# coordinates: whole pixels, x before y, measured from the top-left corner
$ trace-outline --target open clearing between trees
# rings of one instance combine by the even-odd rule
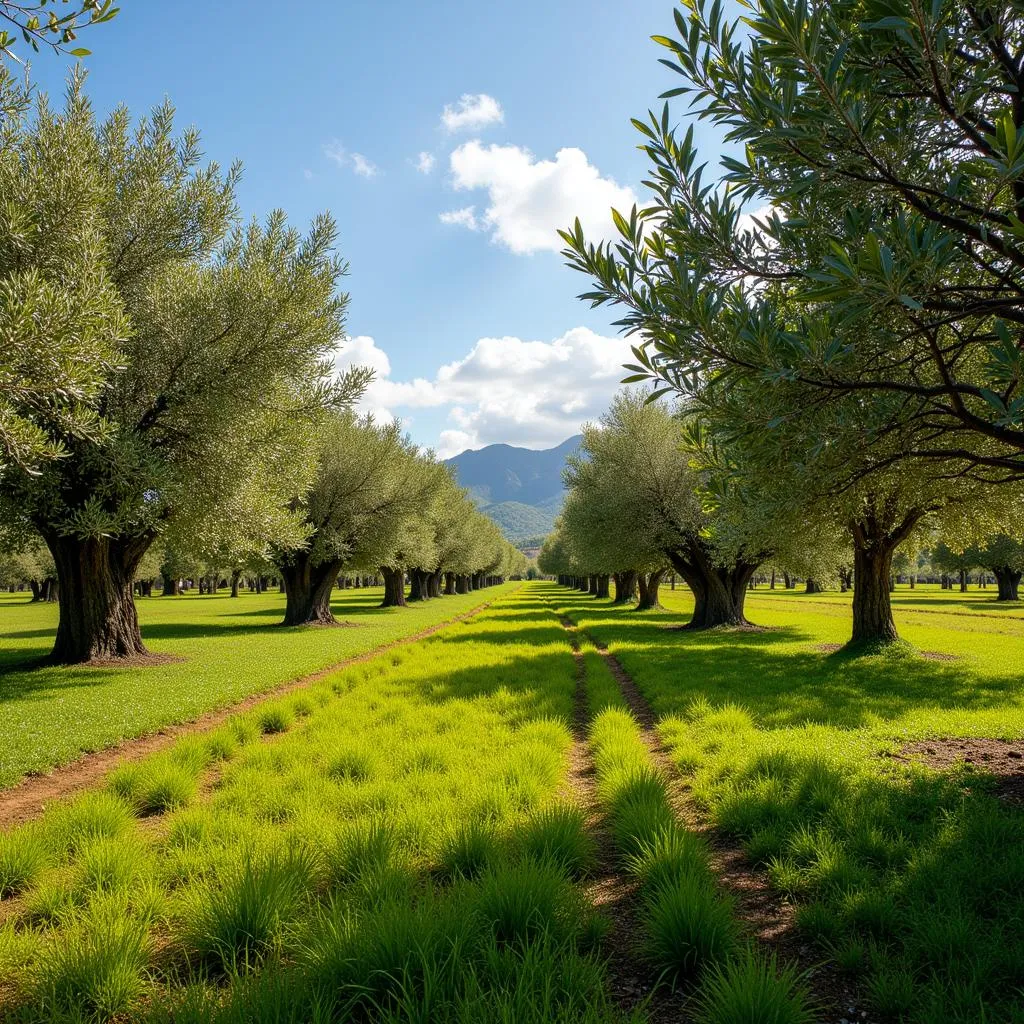
[[[918,762],[913,742],[934,737],[1024,737],[1024,694],[1014,667],[1024,653],[1024,621],[974,596],[900,592],[900,630],[916,646],[954,660],[822,653],[848,622],[844,599],[783,593],[751,595],[750,614],[765,629],[680,633],[690,603],[685,591],[662,591],[666,612],[636,613],[546,582],[436,600],[374,621],[417,629],[495,597],[492,607],[432,635],[257,704],[219,726],[117,769],[94,791],[50,805],[41,818],[0,836],[0,1012],[16,1020],[553,1021],[768,1020],[735,1015],[746,997],[783,1022],[858,1020],[1022,1021],[1024,838],[1020,807],[978,768],[955,761],[938,771]],[[249,675],[221,680],[216,703],[274,684],[288,661],[306,672],[333,660],[362,630],[253,628],[251,644],[236,614],[225,637],[209,636],[225,599],[142,601],[143,614],[170,607],[151,646],[189,661],[121,673],[136,685],[193,667],[201,652],[211,701],[218,645],[246,656]],[[233,602],[271,622],[278,602],[268,597]],[[355,615],[373,595],[345,595],[338,603],[345,618]],[[133,691],[92,669],[122,701]],[[761,890],[757,913],[750,912],[750,890]]]

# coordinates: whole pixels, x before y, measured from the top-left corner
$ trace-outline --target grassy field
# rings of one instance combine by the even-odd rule
[[[668,1011],[702,1024],[807,1024],[820,1019],[800,977],[748,942],[734,899],[715,875],[709,840],[739,844],[796,912],[797,927],[826,971],[853,979],[872,1021],[1024,1023],[1024,822],[980,769],[960,762],[939,771],[899,755],[906,742],[927,737],[1024,738],[1024,616],[994,604],[989,593],[900,592],[896,618],[905,637],[928,657],[906,653],[853,658],[836,649],[849,633],[849,596],[755,592],[747,612],[764,630],[682,633],[691,604],[685,591],[664,591],[667,611],[637,614],[549,583],[469,594],[467,604],[498,598],[489,610],[416,643],[337,672],[295,693],[262,702],[216,729],[114,770],[100,789],[49,807],[40,819],[0,836],[0,1017],[16,1021],[293,1022],[329,1021],[638,1024],[649,1019],[642,999],[622,1006],[608,953],[627,956],[627,972],[682,991]],[[220,638],[213,630],[228,598],[185,602],[195,644],[228,665],[247,637],[239,694],[268,686],[269,644],[342,643],[361,629],[285,631],[270,627],[280,601],[243,598],[268,621]],[[669,759],[668,775],[657,761],[594,640],[608,646],[649,701]],[[592,887],[611,874],[636,895],[626,939],[595,906]],[[668,787],[675,771],[684,777],[710,836],[693,831],[675,811]],[[447,617],[459,611],[455,598],[412,610]],[[151,634],[154,649],[179,650],[186,639]],[[580,624],[575,659],[561,618]],[[386,625],[405,613],[376,616],[364,605],[362,615]],[[337,611],[358,621],[348,595]],[[337,660],[326,646],[303,657]],[[185,671],[188,661],[146,672]]]
[[[617,656],[654,708],[662,736],[702,810],[722,833],[742,843],[752,859],[766,868],[775,887],[798,905],[798,923],[835,968],[861,978],[872,1007],[886,1019],[914,1021],[1024,1021],[1024,822],[1019,808],[998,798],[982,770],[964,763],[939,772],[894,756],[908,741],[928,737],[1024,737],[1024,623],[1019,609],[999,607],[986,592],[956,593],[918,590],[897,595],[897,621],[903,636],[930,657],[899,655],[853,658],[831,649],[849,636],[849,596],[759,592],[748,600],[748,617],[768,630],[690,634],[674,630],[689,616],[690,600],[684,591],[662,593],[668,612],[637,614],[561,589],[557,605]]]
[[[0,862],[0,990],[9,1020],[109,1019],[122,1014],[153,1021],[302,1021],[364,1019],[387,1021],[616,1021],[622,1018],[608,1003],[601,962],[594,951],[601,929],[574,881],[594,856],[579,810],[557,798],[565,780],[574,677],[566,634],[549,609],[514,595],[473,620],[318,682],[299,695],[268,703],[204,737],[183,739],[170,751],[115,772],[104,790],[52,808],[41,820],[4,837]]]
[[[415,633],[493,599],[501,592],[500,587],[466,595],[452,596],[400,609],[378,609],[382,590],[336,591],[333,607],[337,619],[350,625],[336,628],[281,628],[284,595],[196,596],[140,599],[138,605],[143,637],[151,651],[181,658],[179,662],[136,668],[61,668],[31,664],[49,653],[56,627],[56,606],[29,603],[25,594],[0,594],[0,758],[0,788],[11,785],[27,772],[46,770],[80,755],[203,713]]]

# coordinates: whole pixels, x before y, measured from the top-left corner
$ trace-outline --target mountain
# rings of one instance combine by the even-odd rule
[[[582,435],[576,435],[554,448],[538,451],[501,444],[494,444],[478,450],[468,450],[446,461],[454,468],[459,484],[467,489],[480,508],[499,525],[510,541],[519,542],[544,535],[550,531],[564,499],[562,475],[566,457],[578,447]]]

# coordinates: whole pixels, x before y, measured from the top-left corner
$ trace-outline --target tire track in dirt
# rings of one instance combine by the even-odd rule
[[[84,755],[45,774],[29,774],[12,787],[0,791],[0,829],[6,829],[41,816],[46,804],[76,794],[100,782],[108,772],[121,763],[140,760],[164,749],[186,735],[201,734],[217,728],[234,715],[249,710],[263,702],[289,695],[348,667],[369,661],[397,648],[411,645],[478,614],[494,603],[495,597],[463,613],[403,638],[392,641],[248,697],[185,722],[162,727],[157,730]]]
[[[859,993],[834,969],[822,964],[820,956],[795,928],[795,907],[786,901],[772,888],[766,873],[751,864],[743,849],[711,828],[695,804],[688,785],[682,779],[658,733],[656,719],[650,705],[622,664],[604,643],[573,623],[573,627],[590,641],[605,660],[641,730],[642,737],[657,767],[666,780],[670,804],[680,820],[690,829],[702,835],[709,844],[712,866],[722,886],[736,900],[735,913],[748,934],[777,955],[780,962],[792,962],[803,975],[823,1021],[874,1023],[863,1008]]]
[[[618,855],[608,831],[596,792],[596,776],[588,734],[591,717],[588,708],[585,658],[580,648],[577,626],[566,618],[560,618],[572,648],[576,670],[576,683],[574,693],[573,742],[569,755],[569,786],[574,799],[583,807],[588,828],[597,845],[597,871],[582,883],[587,900],[609,920],[609,930],[602,942],[611,996],[617,1007],[628,1014],[640,1009],[651,1024],[676,1024],[689,1020],[682,995],[657,986],[657,979],[642,962],[636,944],[639,933],[639,887],[636,881],[615,867]]]

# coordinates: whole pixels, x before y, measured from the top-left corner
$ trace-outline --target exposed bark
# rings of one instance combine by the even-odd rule
[[[381,567],[381,572],[384,582],[384,594],[381,607],[404,607],[406,604],[404,574],[402,570],[386,567]]]
[[[470,592],[470,583],[469,576],[465,574],[459,574],[456,578],[456,592],[459,594],[466,594]]]
[[[664,575],[665,570],[657,570],[648,574],[640,572],[637,577],[639,596],[636,610],[641,611],[661,609],[659,598],[659,590],[661,581]]]
[[[899,544],[906,538],[923,515],[924,511],[914,511],[907,514],[901,523],[894,527],[887,527],[870,515],[851,525],[854,547],[854,579],[852,643],[887,644],[899,639],[892,614],[890,585],[893,556]]]
[[[42,599],[43,585],[38,580],[30,580],[29,583],[30,589],[32,593],[32,602],[37,602]]]
[[[729,566],[716,565],[709,550],[699,537],[690,537],[684,549],[676,549],[667,552],[674,568],[687,583],[694,595],[695,607],[687,629],[707,629],[723,626],[746,626],[750,624],[745,616],[745,601],[749,582],[766,556],[739,558]]]
[[[1019,586],[1022,576],[1022,571],[1007,566],[991,567],[996,580],[998,589],[997,601],[1019,601]]]
[[[587,578],[587,592],[592,596],[597,596],[598,592],[598,577],[594,574],[590,574]]]
[[[239,583],[241,576],[241,569],[236,569],[232,571],[230,583],[231,587],[230,596],[236,599],[239,595]]]
[[[47,533],[45,539],[56,566],[58,580],[59,622],[51,660],[61,664],[81,663],[96,659],[116,659],[142,656],[148,653],[142,641],[133,596],[133,585],[136,569],[153,539],[150,535],[131,538],[102,537],[82,539]]]
[[[409,570],[410,584],[410,592],[408,598],[409,603],[426,600],[430,597],[428,586],[428,574],[420,569],[414,568]]]
[[[821,587],[814,578],[809,577],[806,581],[805,588],[805,593],[810,594],[819,594],[823,592]]]
[[[429,596],[433,598],[441,597],[441,592],[442,572],[434,572],[429,575],[428,584]]]
[[[615,575],[615,594],[613,603],[617,605],[628,603],[636,599],[637,595],[637,572],[632,569]]]
[[[343,564],[342,559],[315,563],[307,552],[295,552],[290,555],[288,560],[279,566],[282,582],[286,595],[286,607],[283,625],[294,626],[309,624],[332,624],[336,622],[330,607],[330,600],[334,582]]]
[[[163,596],[177,596],[180,592],[178,578],[171,576],[166,573],[162,573],[162,590]]]
[[[447,595],[452,595],[456,594],[456,574],[453,572],[446,572],[444,575],[444,593]]]
[[[597,588],[596,597],[607,599],[609,596],[609,588],[610,578],[608,574],[600,574],[597,578]]]

